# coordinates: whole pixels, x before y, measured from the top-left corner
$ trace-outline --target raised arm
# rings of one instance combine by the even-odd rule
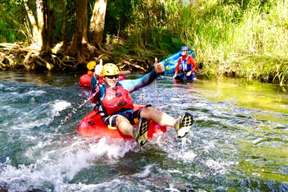
[[[139,78],[132,80],[121,80],[119,83],[126,89],[130,92],[136,91],[137,90],[147,85],[148,85],[154,81],[158,76],[158,75],[154,70],[146,74]]]
[[[157,60],[155,57],[155,61],[154,70],[153,70],[150,72],[137,79],[131,80],[123,80],[119,82],[122,86],[130,92],[132,92],[141,88],[149,84],[155,80],[158,76],[164,72],[164,65],[160,63],[159,64]]]

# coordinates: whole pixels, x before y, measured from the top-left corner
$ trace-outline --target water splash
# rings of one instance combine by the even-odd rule
[[[52,116],[57,116],[61,115],[58,113],[60,112],[70,107],[71,107],[71,103],[63,100],[58,100],[54,101],[51,105],[52,111],[51,109]]]
[[[63,85],[63,77],[52,77],[58,84],[40,86],[34,84],[18,82],[0,82],[0,187],[12,191],[102,191],[143,191],[148,190],[162,191],[166,189],[187,191],[192,190],[196,191],[231,190],[239,191],[280,190],[285,191],[287,178],[287,99],[287,95],[271,91],[269,102],[264,102],[267,95],[266,90],[249,91],[249,96],[241,85],[229,87],[226,91],[229,97],[222,97],[222,92],[218,88],[214,89],[212,81],[199,81],[193,84],[173,85],[169,82],[158,82],[157,85],[148,86],[133,94],[136,103],[150,104],[175,117],[186,111],[191,112],[195,118],[195,123],[192,128],[192,133],[187,136],[186,140],[180,140],[175,137],[175,132],[172,128],[166,133],[156,138],[139,151],[135,144],[118,141],[87,139],[79,138],[74,131],[77,123],[92,109],[92,105],[85,105],[79,110],[75,111],[81,98],[81,91],[74,82]],[[66,115],[70,111],[74,112],[70,120],[59,126]],[[262,107],[257,105],[258,97],[266,105]],[[233,96],[234,92],[241,96],[245,99]],[[66,74],[67,79],[71,80],[70,76]],[[244,103],[249,101],[248,105]]]
[[[75,176],[79,171],[94,165],[97,161],[102,160],[113,162],[121,158],[129,151],[134,150],[136,143],[126,142],[121,139],[119,140],[111,140],[103,138],[96,142],[82,140],[78,138],[74,138],[73,142],[61,147],[54,143],[52,149],[48,150],[47,143],[36,148],[30,149],[36,154],[35,150],[41,150],[42,146],[42,153],[37,157],[35,164],[25,165],[20,165],[17,167],[12,166],[8,161],[1,165],[0,183],[6,183],[9,192],[10,191],[16,192],[27,191],[33,186],[33,188],[43,188],[43,184],[48,183],[54,187],[55,191],[61,191],[61,188]]]

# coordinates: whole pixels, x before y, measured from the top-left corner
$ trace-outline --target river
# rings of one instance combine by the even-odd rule
[[[195,121],[188,136],[184,139],[176,139],[174,130],[170,129],[164,134],[157,137],[140,149],[134,142],[115,141],[105,138],[98,140],[91,138],[83,138],[76,134],[75,129],[77,123],[94,107],[89,103],[80,108],[79,107],[85,100],[78,84],[79,75],[75,75],[71,73],[59,74],[42,74],[7,72],[0,72],[0,191],[18,192],[35,191],[77,192],[108,191],[239,191],[288,191],[288,94],[283,89],[276,85],[245,81],[237,79],[224,80],[198,80],[194,83],[184,84],[173,84],[169,78],[161,78],[150,85],[134,93],[133,97],[136,103],[153,105],[175,117],[180,115],[187,111],[193,114]]]

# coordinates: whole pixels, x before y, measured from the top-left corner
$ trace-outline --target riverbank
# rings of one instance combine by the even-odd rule
[[[224,76],[242,78],[249,80],[255,79],[263,82],[274,83],[284,87],[288,85],[288,61],[287,16],[288,4],[284,1],[274,1],[270,0],[264,1],[253,0],[249,1],[217,1],[211,0],[203,1],[194,1],[190,3],[180,3],[176,1],[162,1],[156,0],[154,4],[145,1],[138,3],[124,4],[120,1],[108,4],[105,31],[101,42],[95,43],[89,34],[85,32],[81,42],[80,33],[73,30],[79,23],[70,21],[59,21],[56,30],[52,27],[48,34],[52,34],[49,43],[43,44],[41,52],[32,48],[36,46],[41,47],[40,41],[33,41],[31,31],[23,34],[25,22],[21,16],[18,22],[12,22],[9,17],[4,17],[14,10],[15,14],[25,12],[20,4],[13,4],[14,9],[11,10],[8,4],[3,15],[5,24],[0,31],[0,41],[15,42],[20,41],[29,43],[20,43],[14,48],[7,44],[0,49],[0,70],[31,70],[45,71],[86,70],[85,64],[92,59],[97,61],[101,58],[106,62],[111,62],[115,63],[124,70],[145,72],[151,67],[155,56],[160,60],[177,51],[184,44],[195,50],[197,63],[204,63],[200,74],[207,79],[220,78]],[[50,18],[52,23],[53,18],[63,18],[63,8],[58,7],[60,12],[56,11],[58,4],[53,4],[51,8],[56,16]],[[61,27],[71,26],[64,34]],[[71,17],[76,15],[69,12]],[[84,20],[79,17],[79,21]],[[73,34],[78,37],[73,38]],[[64,42],[65,46],[60,45]],[[14,29],[23,29],[18,31]]]
[[[288,59],[267,55],[235,55],[229,56],[229,63],[227,60],[223,61],[215,60],[209,57],[205,58],[201,54],[195,58],[203,59],[201,60],[206,62],[204,63],[197,61],[197,63],[202,65],[201,72],[198,76],[199,78],[208,79],[227,77],[236,78],[243,78],[247,80],[256,80],[267,83],[275,83],[286,88],[288,81]],[[86,61],[81,63],[76,58],[65,55],[57,50],[57,46],[48,53],[42,53],[22,43],[2,43],[0,46],[0,70],[5,71],[33,71],[42,72],[49,71],[53,72],[66,71],[77,71],[86,72]],[[134,72],[147,72],[153,64],[155,57],[163,59],[169,55],[167,51],[143,49],[138,51],[130,49],[130,51],[122,45],[109,50],[108,47],[98,50],[98,57],[89,56],[88,58],[92,58],[97,61],[103,59],[105,63],[110,62],[115,63],[123,70],[128,70]],[[28,60],[33,57],[33,59]]]
[[[69,56],[64,53],[57,44],[51,51],[47,52],[42,52],[39,50],[25,44],[25,43],[18,42],[16,43],[0,43],[0,70],[5,71],[5,70],[18,71],[16,70],[25,71],[35,71],[39,72],[52,71],[79,71],[87,71],[86,64],[91,60],[99,61],[101,58],[106,63],[111,62],[116,64],[123,70],[129,70],[135,72],[145,72],[150,69],[154,61],[154,57],[163,57],[162,53],[146,50],[139,51],[137,54],[134,49],[132,54],[124,53],[123,49],[119,48],[112,49],[108,47],[103,47],[102,49],[96,50],[96,54],[92,54],[87,56],[84,60],[79,60],[79,58]]]

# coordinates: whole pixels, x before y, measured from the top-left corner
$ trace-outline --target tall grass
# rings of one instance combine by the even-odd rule
[[[288,31],[287,6],[281,1],[268,1],[266,5],[261,5],[256,2],[251,1],[244,10],[239,3],[222,4],[218,1],[208,1],[200,5],[196,5],[189,7],[185,7],[181,19],[183,24],[191,27],[185,33],[187,37],[182,39],[188,41],[188,44],[193,45],[197,51],[198,55],[197,59],[206,63],[205,72],[210,75],[219,76],[232,72],[238,76],[250,79],[260,79],[264,81],[270,81],[283,85],[287,85],[288,77],[288,46]]]
[[[142,2],[142,7],[134,7],[135,12],[133,16],[135,22],[130,25],[130,33],[139,35],[133,39],[138,41],[137,45],[142,46],[158,47],[164,49],[169,45],[174,44],[174,49],[179,48],[181,44],[187,44],[196,51],[198,62],[203,62],[205,66],[203,72],[208,76],[213,76],[220,77],[226,74],[232,74],[249,79],[258,79],[278,83],[282,85],[287,85],[288,81],[288,41],[288,32],[287,5],[286,1],[269,0],[265,1],[251,0],[245,0],[241,1],[233,0],[201,0],[195,1],[191,4],[170,0],[163,1],[159,0],[147,0]],[[156,15],[161,13],[161,19]]]
[[[259,12],[259,8],[252,7],[251,9],[245,11],[244,15],[239,24],[236,25],[229,31],[228,40],[223,43],[222,51],[224,52],[227,57],[222,60],[227,64],[227,69],[231,71],[235,71],[239,76],[248,78],[249,79],[255,78],[276,82],[282,85],[287,83],[287,67],[288,53],[284,50],[288,48],[287,27],[285,27],[285,21],[287,24],[287,20],[281,21],[283,16],[280,10],[285,10],[279,3],[271,6],[268,13]],[[221,47],[217,47],[218,50]]]

